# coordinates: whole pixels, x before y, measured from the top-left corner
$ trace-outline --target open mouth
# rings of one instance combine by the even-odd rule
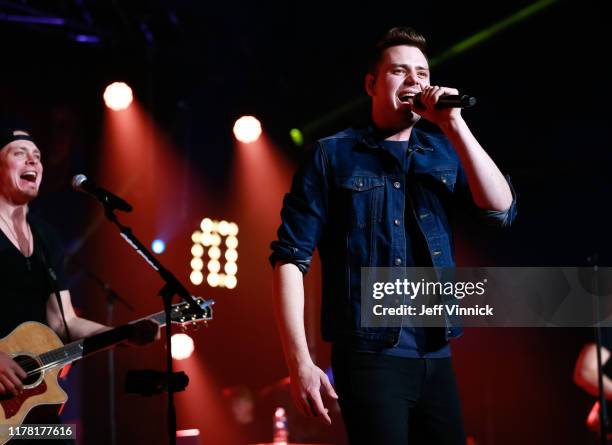
[[[33,171],[26,171],[28,172],[24,172],[20,177],[22,179],[29,182],[34,183],[36,182],[37,177],[37,173]]]
[[[416,93],[401,93],[398,97],[401,103],[412,103]]]

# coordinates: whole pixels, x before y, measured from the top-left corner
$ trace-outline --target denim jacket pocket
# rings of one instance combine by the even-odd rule
[[[360,176],[340,177],[337,184],[343,191],[347,192],[346,198],[351,209],[353,226],[360,227],[365,227],[381,220],[383,206],[385,177]]]
[[[441,190],[445,189],[452,193],[454,190],[457,178],[457,169],[450,167],[443,167],[430,170],[425,170],[421,171],[417,169],[415,172],[421,180],[430,185],[433,185],[435,189]]]

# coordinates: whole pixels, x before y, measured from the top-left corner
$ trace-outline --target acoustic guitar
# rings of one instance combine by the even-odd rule
[[[30,410],[39,405],[65,403],[68,397],[58,382],[58,374],[62,367],[89,355],[109,348],[119,343],[135,338],[141,339],[149,337],[154,338],[156,332],[151,330],[151,324],[144,320],[153,320],[161,326],[165,325],[165,313],[162,311],[113,329],[64,345],[55,332],[47,326],[38,322],[24,322],[0,341],[0,350],[11,357],[23,368],[27,375],[23,383],[23,392],[17,396],[7,393],[0,396],[0,445],[10,441],[8,425],[16,427],[22,424],[24,419]],[[185,328],[207,322],[212,319],[212,300],[195,299],[202,311],[196,313],[186,301],[172,305],[171,318],[172,324],[178,324]]]

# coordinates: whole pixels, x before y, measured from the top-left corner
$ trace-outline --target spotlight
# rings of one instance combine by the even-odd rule
[[[106,106],[116,111],[127,109],[132,102],[133,96],[131,88],[125,82],[114,82],[106,87],[103,96]]]
[[[173,359],[177,360],[181,360],[189,358],[192,354],[194,350],[194,344],[193,340],[189,335],[181,333],[177,333],[172,335],[171,339],[172,351],[172,355]]]
[[[154,253],[159,254],[163,253],[165,250],[166,245],[165,245],[164,241],[160,240],[161,239],[157,239],[153,241],[152,245],[152,249]]]
[[[243,116],[237,120],[233,128],[234,135],[238,141],[245,143],[250,143],[256,141],[262,133],[262,128],[260,122],[255,117],[251,116]]]

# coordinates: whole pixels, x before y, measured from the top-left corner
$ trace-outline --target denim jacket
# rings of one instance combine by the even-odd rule
[[[407,258],[405,220],[406,192],[410,195],[415,218],[426,243],[434,267],[454,267],[454,255],[450,219],[453,214],[469,215],[498,226],[509,226],[517,213],[514,190],[512,206],[506,211],[481,210],[474,204],[463,169],[455,151],[442,133],[413,127],[407,150],[413,158],[412,174],[407,177],[402,167],[406,153],[393,153],[382,146],[373,127],[359,130],[349,129],[318,141],[294,177],[290,192],[284,198],[278,237],[272,244],[271,264],[291,262],[305,274],[310,265],[314,249],[318,247],[322,265],[322,335],[326,341],[350,343],[363,350],[373,350],[396,345],[399,338],[400,328],[361,328],[361,267],[403,267]],[[461,335],[462,327],[447,325],[446,339]]]

